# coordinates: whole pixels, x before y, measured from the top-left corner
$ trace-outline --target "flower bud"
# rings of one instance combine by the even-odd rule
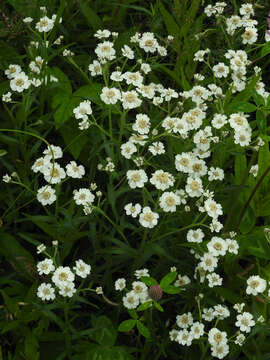
[[[148,289],[148,293],[151,299],[154,299],[152,300],[157,301],[161,299],[162,297],[162,291],[160,286],[159,284],[157,285],[153,285]]]

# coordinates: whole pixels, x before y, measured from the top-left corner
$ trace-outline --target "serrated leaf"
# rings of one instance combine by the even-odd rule
[[[149,330],[141,321],[137,320],[137,328],[141,335],[142,335],[146,338],[150,338],[150,332]]]
[[[125,332],[129,331],[134,327],[137,322],[137,320],[133,319],[128,319],[130,320],[126,320],[121,323],[118,328],[118,331]]]

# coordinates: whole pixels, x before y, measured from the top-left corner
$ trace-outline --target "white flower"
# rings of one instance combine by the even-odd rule
[[[97,31],[94,35],[94,37],[97,37],[95,38],[101,39],[110,37],[111,33],[110,31],[106,29],[102,30],[101,29]]]
[[[217,329],[217,328],[213,328],[209,331],[208,336],[208,340],[209,342],[212,346],[226,344],[227,342],[227,334],[225,331],[223,332]]]
[[[83,166],[81,165],[77,165],[75,161],[72,161],[66,165],[66,172],[67,176],[71,177],[72,178],[82,178],[85,174],[85,170]]]
[[[193,323],[193,318],[191,313],[189,312],[181,315],[177,315],[176,319],[176,323],[178,327],[185,329],[192,325]]]
[[[129,59],[134,59],[134,53],[132,49],[127,45],[124,45],[124,46],[121,50],[123,56],[128,58]]]
[[[248,278],[247,283],[248,286],[246,290],[246,293],[250,295],[250,294],[255,296],[259,294],[259,293],[263,293],[265,291],[267,283],[266,284],[266,280],[257,275],[253,275]]]
[[[158,189],[163,191],[174,185],[175,180],[173,176],[169,173],[162,170],[156,170],[152,175],[152,176],[150,179],[150,183],[152,184]]]
[[[235,325],[240,328],[240,331],[248,333],[251,331],[251,327],[255,325],[255,321],[253,320],[253,316],[252,314],[248,312],[244,312],[244,313],[237,315],[237,320],[235,324]]]
[[[76,260],[75,265],[77,265],[73,267],[73,270],[75,270],[76,275],[82,277],[82,278],[86,278],[90,273],[91,271],[91,267],[90,265],[85,263],[83,260],[79,259],[80,260]]]
[[[190,242],[196,243],[200,243],[202,242],[205,235],[201,229],[194,230],[190,229],[187,234],[187,241]]]
[[[35,28],[40,32],[48,32],[52,29],[54,25],[54,21],[46,16],[45,16],[41,18],[40,19],[38,23],[37,21]]]
[[[235,144],[238,144],[243,147],[249,145],[251,141],[251,131],[241,130],[243,131],[236,131],[234,135],[234,140]]]
[[[129,204],[125,205],[124,209],[125,209],[127,215],[131,215],[134,218],[138,216],[138,215],[141,211],[141,205],[137,203],[138,204],[133,205],[132,203],[127,203]]]
[[[117,291],[121,291],[125,289],[126,287],[126,280],[123,278],[119,278],[119,279],[115,281],[115,288]]]
[[[200,266],[206,271],[212,272],[217,266],[218,262],[218,258],[209,253],[205,253],[201,258],[201,262],[198,265]]]
[[[150,118],[145,114],[137,114],[136,116],[136,120],[135,124],[132,125],[132,129],[140,134],[148,134],[150,129],[151,124],[150,122]]]
[[[122,99],[121,98],[121,94],[120,91],[116,88],[111,88],[105,87],[102,89],[102,93],[100,96],[101,100],[105,103],[108,104],[116,104],[118,100]]]
[[[252,174],[253,174],[254,177],[256,177],[258,173],[258,164],[251,166],[249,173]]]
[[[246,338],[245,337],[243,334],[239,334],[236,338],[235,342],[234,340],[235,344],[236,344],[240,346],[242,346]]]
[[[33,18],[29,17],[27,17],[23,19],[23,22],[26,23],[31,23],[33,20]]]
[[[175,166],[177,171],[180,171],[185,173],[189,173],[191,168],[191,165],[192,157],[190,153],[186,153],[184,152],[175,156]]]
[[[203,337],[204,331],[204,325],[203,323],[195,322],[191,327],[190,331],[194,339],[199,339],[202,335]]]
[[[214,313],[214,312],[213,308],[204,308],[203,311],[202,318],[206,321],[210,322],[215,318]]]
[[[217,168],[211,167],[210,168],[208,171],[208,179],[209,181],[218,180],[222,181],[224,178],[224,170],[220,168],[216,167]]]
[[[28,77],[24,72],[19,72],[21,73],[16,74],[16,76],[11,79],[10,83],[10,87],[13,91],[22,92],[30,87],[31,83]]]
[[[172,192],[164,192],[160,198],[159,199],[159,204],[162,209],[166,212],[175,212],[176,210],[176,206],[179,205],[180,205],[180,197],[176,194]]]
[[[102,68],[100,62],[99,62],[96,60],[94,60],[93,63],[89,64],[88,70],[90,71],[92,77],[93,76],[102,75]]]
[[[128,170],[126,176],[127,174],[127,178],[129,186],[133,189],[137,187],[141,188],[145,186],[144,185],[148,180],[148,178],[144,170]]]
[[[179,333],[179,331],[175,329],[172,329],[169,333],[170,340],[173,341],[177,341],[177,337]]]
[[[186,191],[190,197],[200,197],[203,191],[202,182],[200,178],[187,177],[187,184],[185,188]]]
[[[43,301],[48,300],[54,300],[55,298],[55,291],[51,284],[42,283],[38,288],[37,291],[37,296],[40,297]]]
[[[236,240],[234,240],[227,238],[229,239],[225,239],[225,240],[227,243],[227,249],[229,253],[232,253],[237,255],[238,253],[239,246]]]
[[[184,330],[180,330],[178,333],[176,340],[179,344],[189,346],[191,345],[193,338],[193,334],[185,329]]]
[[[63,168],[61,168],[59,164],[55,162],[52,164],[48,164],[48,166],[43,168],[44,179],[49,183],[52,184],[56,184],[61,182],[66,176],[66,174]]]
[[[70,269],[70,267],[66,267],[60,266],[55,271],[52,277],[52,280],[56,286],[61,287],[59,286],[64,285],[68,282],[73,282],[75,278],[74,274],[73,273]]]
[[[124,109],[131,109],[136,108],[140,106],[142,102],[143,101],[139,99],[138,94],[135,90],[130,90],[132,91],[122,92],[122,104]]]
[[[227,242],[221,238],[215,236],[213,237],[212,237],[210,242],[208,242],[207,246],[209,253],[210,253],[214,256],[223,256],[226,254],[227,248]]]
[[[62,158],[63,154],[62,149],[58,146],[50,145],[50,147],[46,147],[48,148],[44,150],[43,153],[44,154],[50,157],[50,158],[59,159],[57,158]]]
[[[204,50],[200,50],[195,53],[194,56],[193,60],[195,61],[199,61],[200,62],[204,61],[204,58],[205,54],[209,53],[211,51],[208,49]]]
[[[137,149],[133,142],[129,141],[121,145],[120,150],[121,148],[121,155],[125,157],[126,159],[130,159],[133,153],[137,152]]]
[[[254,15],[254,11],[253,6],[251,3],[244,3],[246,4],[242,4],[239,10],[240,14],[244,16],[245,18],[249,18]]]
[[[62,284],[59,284],[59,294],[63,296],[64,297],[69,297],[71,298],[76,291],[75,286],[75,285],[72,281],[68,281]]]
[[[222,62],[220,63],[219,63],[213,67],[214,75],[217,78],[227,77],[229,73],[229,67],[227,66]]]
[[[56,199],[55,191],[51,186],[47,185],[39,189],[37,195],[37,200],[43,205],[51,205]]]
[[[223,343],[221,344],[217,344],[212,346],[211,349],[211,355],[218,358],[218,359],[222,359],[227,356],[228,353],[229,355],[229,347],[227,343]]]
[[[79,190],[75,190],[74,198],[75,202],[77,205],[81,205],[85,206],[90,204],[94,202],[95,197],[89,189],[85,188],[80,188]]]
[[[16,77],[22,71],[21,66],[20,66],[16,64],[10,64],[7,70],[5,70],[5,75],[6,75],[8,79],[12,79]]]
[[[123,298],[123,305],[128,309],[136,309],[140,302],[139,297],[134,291],[129,291]]]
[[[92,113],[91,102],[88,100],[84,100],[86,101],[81,102],[78,107],[74,108],[73,111],[74,114],[76,119],[87,119],[87,115],[91,115]]]
[[[152,145],[150,145],[148,149],[152,154],[152,155],[156,156],[157,155],[164,154],[165,152],[164,144],[161,142],[153,142]]]
[[[37,246],[37,254],[39,254],[45,251],[46,250],[46,246],[43,244],[41,244]]]
[[[216,273],[213,272],[213,273],[207,275],[206,277],[209,283],[210,284],[208,284],[210,288],[214,287],[215,286],[221,286],[222,284],[223,279]]]
[[[151,210],[150,207],[144,207],[141,212],[139,217],[139,221],[140,223],[143,227],[152,228],[157,225],[158,221],[159,215]]]
[[[101,295],[103,294],[103,290],[102,287],[96,287],[95,292],[96,290],[96,294]]]
[[[183,286],[188,284],[192,282],[191,281],[190,278],[186,275],[181,276],[179,273],[177,280],[174,282],[174,286],[177,287]],[[177,270],[172,270],[175,271]]]
[[[12,179],[11,176],[10,176],[7,174],[3,176],[2,181],[6,183],[10,183]]]
[[[137,279],[139,279],[144,276],[148,277],[150,276],[149,274],[149,270],[144,268],[145,269],[142,269],[136,270],[134,274]]]
[[[11,102],[12,100],[11,96],[11,92],[8,92],[2,95],[2,101],[5,102]]]
[[[142,85],[143,79],[143,78],[140,72],[136,71],[138,72],[126,72],[123,74],[123,78],[125,79],[127,84],[129,85],[131,84],[138,87]]]
[[[246,26],[245,31],[242,35],[243,40],[243,44],[252,44],[256,42],[258,37],[257,33],[257,29],[253,27],[247,27]]]
[[[55,270],[55,265],[54,267],[53,262],[52,260],[47,258],[37,264],[37,268],[39,275],[45,274],[47,275],[51,272]]]
[[[116,58],[115,53],[116,53],[114,48],[113,47],[113,43],[108,41],[104,41],[103,43],[99,43],[96,48],[95,51],[95,52],[100,59],[103,60],[112,60]]]
[[[204,207],[209,216],[210,216],[215,219],[220,215],[224,214],[223,213],[222,208],[222,206],[212,199],[211,198],[204,201]]]
[[[151,72],[151,68],[149,64],[145,63],[142,63],[141,66],[141,71],[146,74],[149,74],[147,73]]]
[[[111,73],[110,78],[112,80],[117,82],[121,82],[123,80],[123,76],[121,72],[119,71],[115,71]]]
[[[157,49],[158,45],[157,41],[154,36],[154,34],[149,32],[146,32],[142,34],[142,35],[138,40],[138,44],[140,48],[141,48],[146,52],[154,53]]]

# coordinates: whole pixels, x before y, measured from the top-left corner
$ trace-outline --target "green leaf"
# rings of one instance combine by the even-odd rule
[[[149,276],[150,277],[144,276],[139,279],[148,286],[155,285],[159,284],[158,283],[155,279]]]
[[[158,302],[154,301],[154,305],[157,309],[158,310],[161,312],[164,312],[164,309],[163,308]]]
[[[148,301],[140,305],[137,309],[137,311],[143,311],[151,307],[152,305],[152,300],[151,300],[149,301]]]
[[[248,234],[252,229],[255,225],[256,221],[256,217],[254,212],[252,208],[249,205],[239,226],[239,228],[242,234]]]
[[[137,322],[137,320],[133,319],[128,319],[130,320],[126,320],[121,323],[118,328],[118,331],[125,332],[129,331],[134,327]]]
[[[138,317],[138,316],[135,310],[133,309],[129,310],[128,311],[129,315],[134,319],[136,319],[137,321]]]
[[[108,317],[104,316],[100,316],[98,317],[94,317],[92,318],[92,322],[94,326],[94,333],[90,336],[101,345],[106,346],[113,346],[115,343],[117,336],[117,332],[114,327],[111,321]]]
[[[167,30],[170,35],[174,35],[176,36],[179,32],[180,30],[178,25],[175,21],[171,14],[167,11],[162,2],[163,1],[159,1],[158,3],[160,12],[165,23]]]
[[[270,43],[268,42],[266,43],[265,43],[261,50],[261,54],[260,57],[263,57],[269,54],[270,52]]]
[[[266,129],[267,124],[267,120],[265,116],[263,111],[261,110],[257,110],[256,113],[256,122],[260,131],[260,132],[264,133]]]
[[[150,332],[149,330],[141,321],[137,320],[137,328],[141,335],[142,335],[146,338],[150,338]]]
[[[0,157],[5,156],[8,152],[6,150],[2,149],[0,149]]]
[[[94,10],[90,8],[87,4],[83,2],[79,2],[80,9],[82,14],[83,14],[86,19],[88,24],[92,27],[94,31],[96,31],[100,29],[103,29],[104,26],[101,20]]]
[[[164,286],[162,289],[163,292],[169,294],[177,294],[181,292],[182,291],[180,287],[176,287],[172,285],[166,285],[168,286]]]
[[[229,107],[229,111],[232,112],[251,112],[256,111],[257,107],[257,106],[251,103],[247,102],[239,102],[235,104],[233,104]]]
[[[161,280],[160,285],[162,290],[169,285],[175,280],[177,276],[177,272],[173,271],[175,272],[171,272],[164,276]]]

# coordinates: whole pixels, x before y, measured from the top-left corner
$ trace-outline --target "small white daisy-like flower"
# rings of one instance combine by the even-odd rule
[[[54,300],[55,298],[55,291],[51,284],[43,283],[38,287],[37,292],[37,296],[43,300],[44,301]]]
[[[217,357],[218,359],[222,359],[226,357],[229,353],[229,348],[228,344],[224,342],[224,343],[212,345],[211,348],[211,354],[213,357]]]
[[[214,75],[217,78],[227,77],[229,73],[229,67],[224,64],[225,63],[219,63],[213,67]]]
[[[121,150],[121,155],[125,157],[126,159],[130,159],[133,153],[137,152],[137,149],[133,142],[129,141],[127,142],[122,144],[120,148]]]
[[[220,168],[216,167],[218,168],[210,167],[210,169],[208,171],[208,179],[209,181],[218,180],[222,181],[224,178],[224,170]]]
[[[89,189],[85,188],[82,188],[78,190],[75,190],[74,199],[76,204],[85,206],[93,203],[95,198],[95,196]]]
[[[63,154],[61,147],[52,145],[49,146],[51,147],[47,147],[43,152],[43,154],[47,155],[48,156],[52,159],[53,158],[55,159],[62,158]]]
[[[74,113],[76,119],[86,119],[88,115],[91,115],[92,113],[91,102],[88,100],[86,100],[82,102],[77,107],[73,109],[73,113]]]
[[[107,38],[110,37],[111,33],[109,30],[105,29],[103,30],[99,29],[94,35],[94,37],[98,38],[99,39]]]
[[[249,296],[250,294],[255,296],[259,294],[259,293],[263,293],[265,291],[267,283],[266,284],[266,280],[257,275],[253,275],[248,278],[247,282],[248,288],[247,286],[246,292]]]
[[[163,191],[174,185],[175,180],[173,176],[169,173],[162,170],[156,170],[152,175],[152,176],[150,179],[151,184],[152,184],[158,189]]]
[[[48,32],[53,29],[54,24],[54,20],[49,18],[46,16],[45,16],[41,18],[40,19],[36,24],[35,28],[40,32]]]
[[[257,176],[258,172],[258,164],[251,166],[249,173],[253,175],[255,178]]]
[[[14,91],[19,92],[23,92],[24,90],[29,88],[31,84],[31,82],[28,77],[24,72],[19,72],[21,73],[16,74],[16,76],[11,79],[10,84],[10,88]]]
[[[244,334],[239,334],[236,338],[234,342],[236,344],[240,346],[242,346],[246,338]]]
[[[254,15],[254,11],[253,6],[251,3],[244,3],[246,4],[242,4],[239,10],[240,14],[244,16],[245,18],[249,18]]]
[[[178,331],[178,334],[176,340],[179,344],[189,346],[191,345],[193,338],[193,334],[185,329],[183,330]]]
[[[21,66],[20,66],[16,64],[10,64],[8,68],[8,69],[5,70],[5,75],[6,75],[8,79],[12,79],[14,78],[22,71]]]
[[[43,244],[41,244],[37,246],[37,254],[39,254],[45,252],[46,248],[47,247]]]
[[[148,277],[150,276],[149,274],[149,270],[145,268],[143,269],[136,270],[134,274],[137,279],[141,279],[139,278],[146,276],[144,277]]]
[[[216,273],[213,272],[213,273],[207,275],[206,277],[208,281],[208,286],[211,288],[217,286],[221,286],[222,284],[223,279]]]
[[[213,272],[216,267],[217,267],[218,263],[218,258],[209,253],[205,253],[201,258],[201,262],[198,265],[202,267],[205,271]]]
[[[205,200],[204,205],[204,207],[209,216],[215,219],[220,215],[224,214],[223,213],[222,208],[223,207],[214,200],[210,198],[210,199]]]
[[[55,266],[53,265],[53,261],[50,259],[44,259],[44,260],[40,262],[37,264],[37,268],[39,275],[45,274],[46,275],[47,275],[51,272],[55,270]]]
[[[230,239],[229,238],[224,240],[227,242],[227,248],[228,252],[233,254],[237,255],[238,253],[239,246],[236,240]]]
[[[112,60],[116,58],[115,53],[116,53],[112,42],[108,41],[104,41],[104,42],[98,44],[95,50],[95,52],[100,59],[103,60]]]
[[[55,271],[52,277],[52,280],[56,286],[60,286],[65,284],[68,282],[73,282],[75,278],[74,274],[73,273],[70,269],[70,267],[66,266],[67,267],[59,266]]]
[[[208,339],[209,343],[213,346],[225,344],[227,343],[227,334],[224,330],[223,332],[219,330],[216,328],[212,328],[208,333]]]
[[[258,37],[257,30],[255,27],[246,27],[245,30],[246,31],[242,34],[243,44],[252,44],[256,42]]]
[[[132,91],[122,92],[122,104],[124,109],[131,109],[136,108],[140,106],[142,102],[143,101],[139,99],[138,94],[135,90],[130,90]]]
[[[51,205],[56,199],[55,191],[51,186],[47,185],[39,189],[37,195],[37,200],[43,205]]]
[[[120,91],[116,88],[111,88],[105,87],[102,89],[102,93],[100,96],[101,100],[106,104],[116,104],[118,100],[122,99],[121,98],[121,94]]]
[[[195,229],[197,230],[190,229],[187,234],[187,241],[190,242],[196,243],[200,243],[202,242],[205,235],[201,229]]]
[[[157,225],[159,216],[158,213],[153,212],[150,208],[151,207],[144,207],[141,212],[139,217],[139,221],[142,226],[148,228],[152,228]]]
[[[213,236],[215,237],[212,237],[210,242],[208,242],[207,246],[209,253],[210,253],[214,256],[223,256],[226,254],[227,248],[227,242],[223,239],[219,237]]]
[[[148,150],[152,153],[152,155],[156,156],[157,155],[164,154],[165,152],[164,144],[161,142],[154,142],[149,146]]]
[[[66,174],[63,168],[59,167],[61,166],[55,162],[52,164],[48,164],[48,166],[44,168],[43,169],[44,178],[48,183],[52,184],[56,184],[61,182],[66,176]]]
[[[148,134],[150,129],[151,124],[150,122],[150,118],[145,114],[137,114],[136,116],[136,120],[134,124],[132,125],[132,129],[140,134]]]
[[[181,315],[177,315],[176,320],[176,322],[177,326],[183,329],[185,329],[192,325],[193,323],[193,318],[191,313],[189,312]]]
[[[138,216],[140,214],[141,210],[141,205],[137,203],[138,204],[133,205],[132,203],[127,203],[129,204],[125,205],[124,209],[125,209],[127,215],[131,215],[134,218]]]
[[[116,82],[120,82],[124,79],[122,73],[119,71],[115,71],[111,73],[110,78],[111,80]]]
[[[214,312],[213,308],[205,308],[203,309],[202,318],[206,321],[210,322],[215,318],[214,314]]]
[[[123,298],[123,305],[128,309],[136,309],[138,306],[140,302],[139,297],[134,291],[129,291]]]
[[[31,23],[33,20],[33,18],[29,17],[27,17],[23,19],[23,22],[27,24]]]
[[[120,278],[116,280],[115,283],[115,290],[120,291],[124,290],[126,287],[126,280],[124,278]]]
[[[96,60],[94,60],[93,63],[89,64],[88,70],[90,71],[92,77],[93,76],[102,75],[102,67],[100,63]]]
[[[82,278],[86,278],[90,273],[91,271],[91,267],[90,265],[85,263],[83,260],[79,259],[80,260],[76,260],[75,265],[77,265],[73,267],[74,272],[75,270],[76,275],[82,277]]]
[[[255,321],[253,320],[253,316],[252,314],[248,312],[244,312],[244,313],[237,315],[237,320],[235,324],[236,326],[240,328],[240,331],[248,333],[251,331],[251,326],[252,328],[255,324]]]
[[[154,34],[149,32],[146,32],[142,34],[142,35],[138,40],[138,44],[140,48],[141,48],[146,52],[154,53],[157,50],[158,44],[157,40],[155,39]]]
[[[199,197],[201,196],[203,191],[202,182],[200,178],[187,177],[187,184],[185,188],[185,189],[187,193],[190,197]]]
[[[193,336],[194,339],[199,339],[202,335],[203,337],[204,331],[204,324],[202,323],[196,322],[192,324],[190,331]]]
[[[68,281],[62,284],[59,284],[59,294],[63,296],[64,297],[72,297],[76,291],[75,285],[72,281]]]
[[[191,283],[191,282],[190,278],[186,275],[181,276],[179,273],[177,280],[174,282],[174,286],[178,287],[186,285],[190,283]],[[174,271],[176,271],[175,269]]]
[[[11,94],[12,96],[11,92],[8,92],[2,95],[2,100],[3,102],[7,102],[7,103],[12,101]]]
[[[148,178],[144,170],[128,170],[126,176],[127,174],[127,178],[129,186],[133,189],[138,187],[140,188],[144,187],[144,185],[148,180]]]
[[[176,206],[180,205],[180,197],[176,194],[172,192],[164,192],[159,199],[159,204],[163,211],[168,212],[175,212],[176,210]]]
[[[169,332],[169,334],[170,340],[173,341],[177,341],[177,337],[179,333],[179,330],[173,329]]]
[[[149,64],[145,63],[142,63],[141,66],[141,71],[145,74],[149,74],[147,73],[151,72],[151,68]]]
[[[11,176],[10,176],[7,174],[3,176],[2,181],[6,183],[10,183],[12,179]]]
[[[226,318],[230,317],[230,312],[226,306],[223,306],[220,304],[214,306],[214,316],[217,317],[222,320]]]
[[[121,50],[123,56],[129,59],[134,59],[134,53],[132,49],[127,45],[124,45],[122,49]]]
[[[67,176],[71,177],[72,178],[82,178],[85,174],[85,170],[83,166],[81,165],[77,165],[75,161],[71,161],[70,163],[66,165],[66,172]]]

